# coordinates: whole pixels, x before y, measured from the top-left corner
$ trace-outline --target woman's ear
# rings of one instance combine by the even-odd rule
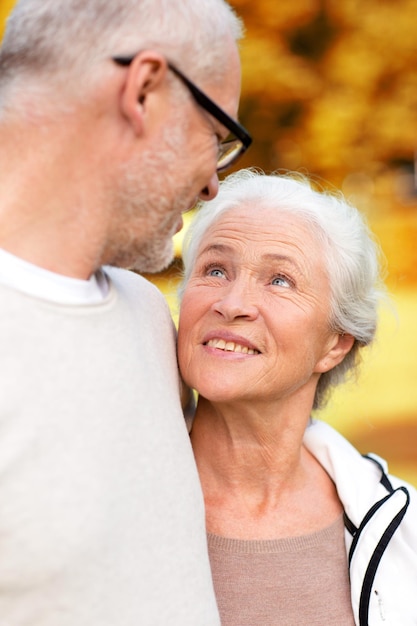
[[[329,371],[343,361],[345,357],[350,351],[354,345],[355,339],[352,335],[343,333],[341,334],[335,334],[331,343],[330,347],[322,358],[321,358],[316,365],[315,371],[321,373]]]
[[[135,56],[127,71],[125,84],[124,84],[121,96],[121,109],[124,116],[131,124],[136,134],[139,135],[143,133],[144,119],[147,109],[149,95],[157,91],[164,81],[168,67],[166,59],[158,53],[153,51],[144,51]]]

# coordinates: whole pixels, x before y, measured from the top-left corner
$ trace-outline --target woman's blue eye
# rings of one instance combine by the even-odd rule
[[[225,274],[224,273],[221,269],[217,268],[212,268],[214,269],[209,270],[209,276],[217,277],[221,277]]]
[[[290,281],[284,276],[277,276],[273,278],[272,283],[274,285],[288,287],[290,286]]]

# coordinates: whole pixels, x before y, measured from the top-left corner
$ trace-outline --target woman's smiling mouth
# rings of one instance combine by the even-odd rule
[[[250,348],[249,347],[233,341],[227,341],[223,339],[219,338],[214,338],[207,341],[204,345],[213,348],[220,350],[231,352],[253,355],[260,354],[258,350]]]

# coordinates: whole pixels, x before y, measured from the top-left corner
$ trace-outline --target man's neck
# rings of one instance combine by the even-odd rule
[[[0,184],[2,191],[0,206],[0,247],[14,255],[49,271],[75,278],[87,280],[100,264],[100,254],[105,234],[105,208],[103,204],[103,193],[97,180],[97,165],[93,162],[85,163],[82,159],[83,155],[92,153],[84,146],[77,146],[67,131],[60,132],[55,126],[44,129],[28,125],[27,133],[11,128],[0,131]],[[101,212],[99,220],[97,214],[97,205]],[[81,134],[88,146],[88,138]]]

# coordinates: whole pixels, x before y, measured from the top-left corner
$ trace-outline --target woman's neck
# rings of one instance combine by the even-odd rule
[[[298,529],[300,534],[320,529],[329,523],[328,514],[336,518],[341,509],[333,483],[314,457],[305,449],[302,443],[304,432],[309,420],[308,411],[302,419],[299,415],[290,415],[277,407],[262,412],[249,406],[241,407],[216,406],[200,398],[191,434],[191,439],[203,489],[206,506],[208,532],[236,538],[274,538],[291,535],[294,529]]]

